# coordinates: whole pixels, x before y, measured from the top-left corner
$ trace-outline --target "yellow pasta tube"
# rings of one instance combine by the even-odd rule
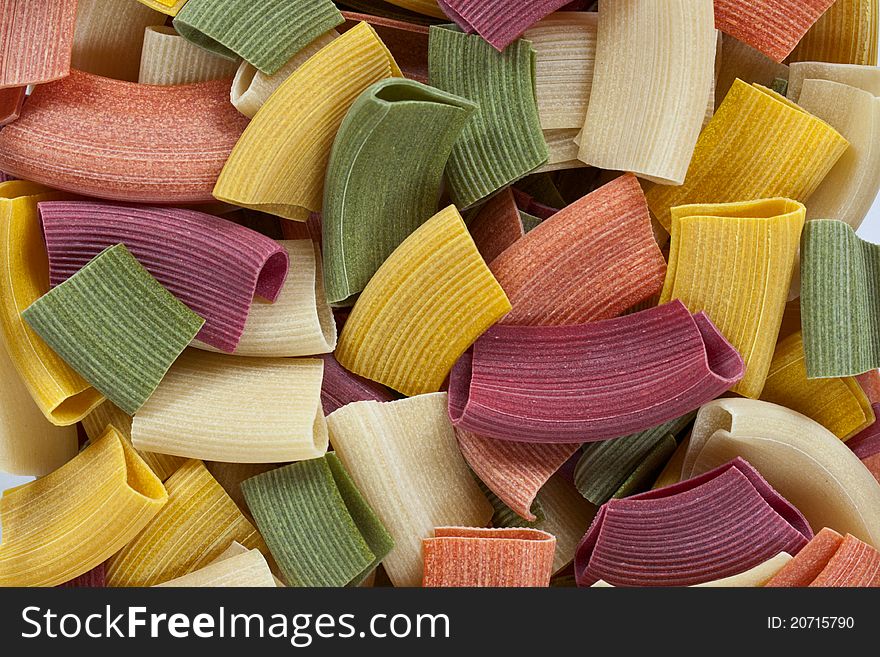
[[[675,185],[683,183],[706,113],[707,94],[713,83],[717,37],[714,27],[714,6],[712,0],[668,0],[664,2],[645,2],[641,0],[600,0],[596,60],[588,109],[580,140],[579,159],[587,164],[608,170],[628,171],[648,180]]]
[[[372,27],[366,23],[361,23],[324,47],[284,81],[265,103],[241,136],[220,174],[214,189],[214,196],[219,200],[272,213],[285,218],[304,221],[312,211],[321,211],[324,177],[334,138],[349,107],[368,86],[382,79],[402,75],[392,56]]]
[[[246,550],[242,553],[220,560],[215,561],[197,570],[154,586],[161,587],[277,587],[265,558],[258,549]]]
[[[798,202],[780,198],[737,203],[710,205],[692,205],[673,208],[671,214],[671,238],[668,269],[660,300],[661,305],[678,298],[694,313],[706,310],[710,319],[742,356],[746,368],[744,378],[730,390],[752,399],[760,396],[769,369],[781,323],[805,217],[805,207]]]
[[[801,511],[815,532],[828,526],[842,534],[849,533],[875,546],[880,545],[880,516],[875,512],[880,506],[880,484],[847,446],[821,425],[790,409],[766,402],[744,399],[720,399],[703,406],[697,416],[688,451],[681,472],[682,479],[691,478],[725,463],[738,456],[750,462],[774,488]]]
[[[150,586],[183,576],[208,564],[219,556],[233,540],[248,548],[266,548],[259,534],[200,461],[193,460],[187,462],[164,483],[168,493],[168,502],[143,530],[108,562],[106,568],[106,584],[113,587]]]
[[[168,497],[160,481],[119,434],[110,427],[104,435],[59,469],[29,484],[6,491],[0,499],[0,519],[3,529],[3,541],[0,545],[0,586],[54,586],[65,582],[97,566],[132,540],[165,505]]]
[[[700,135],[684,184],[677,187],[653,185],[645,192],[649,207],[656,218],[668,232],[671,225],[671,208],[684,204],[736,202],[784,196],[805,203],[849,145],[847,141],[830,126],[769,89],[736,80],[713,118]]]
[[[761,396],[762,400],[781,405],[803,414],[822,425],[842,440],[846,440],[873,423],[875,416],[868,398],[854,377],[807,379],[802,334],[798,331],[778,342]]]
[[[437,391],[455,362],[478,337],[511,309],[509,300],[483,260],[456,208],[450,205],[427,221],[407,238],[380,267],[359,297],[342,331],[335,356],[342,366],[355,373],[388,386],[408,396]]]
[[[422,581],[422,539],[431,537],[436,526],[485,527],[493,514],[493,508],[481,491],[459,450],[447,411],[447,393],[433,393],[385,403],[367,401],[348,404],[327,417],[334,448],[360,491],[393,538],[395,545],[382,564],[395,586],[420,586]]]
[[[5,343],[10,358],[38,407],[52,424],[64,426],[76,423],[103,401],[103,396],[95,390],[57,355],[31,328],[21,317],[21,312],[49,290],[48,263],[37,206],[38,202],[61,199],[62,195],[38,184],[22,181],[0,182],[0,336]]]
[[[255,298],[251,306],[242,335],[233,354],[240,356],[273,357],[305,356],[332,352],[336,345],[337,335],[336,325],[324,291],[323,274],[320,253],[311,240],[281,240],[281,244],[289,254],[290,264],[287,277],[276,300],[272,304]],[[196,339],[193,346],[210,351],[220,351]]]
[[[237,70],[237,63],[197,46],[180,36],[173,28],[161,24],[146,28],[143,38],[143,46],[139,62],[139,72],[137,80],[141,84],[164,85],[186,84],[217,79],[231,78]]]
[[[327,429],[320,401],[320,393],[323,375],[323,361],[317,359],[247,358],[188,349],[175,362],[157,389],[135,416],[132,426],[132,442],[136,449],[184,457],[235,463],[275,463],[317,458],[327,451]]]
[[[878,42],[878,19],[880,19],[880,3],[876,0],[836,0],[804,36],[790,56],[791,62],[808,61],[834,62],[873,66],[877,66]]]

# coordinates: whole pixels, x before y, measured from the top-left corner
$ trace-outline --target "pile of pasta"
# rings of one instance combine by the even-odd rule
[[[856,234],[880,190],[880,70],[877,66],[879,0],[355,0],[4,0],[0,13],[0,472],[25,478],[0,496],[0,586],[467,586],[880,586],[880,248]]]

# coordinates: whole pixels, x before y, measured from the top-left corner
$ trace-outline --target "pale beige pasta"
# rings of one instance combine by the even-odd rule
[[[724,578],[694,585],[696,587],[730,588],[753,587],[762,587],[774,577],[792,558],[788,553],[782,552],[768,560],[742,573]]]
[[[799,102],[802,88],[805,80],[812,79],[827,80],[844,84],[864,90],[875,96],[880,96],[880,67],[820,62],[800,62],[791,64],[787,97],[794,102]]]
[[[247,549],[241,546],[244,551],[238,554],[218,557],[215,561],[197,570],[182,576],[154,586],[159,587],[275,587],[276,585],[266,560],[259,549]]]
[[[171,27],[160,25],[146,28],[144,36],[138,80],[141,84],[164,85],[178,85],[233,77],[238,66],[236,61],[221,57],[186,40]]]
[[[587,167],[585,163],[577,159],[579,150],[577,139],[580,129],[555,129],[543,130],[543,135],[549,151],[548,162],[537,169],[533,173],[549,172],[566,169]]]
[[[236,541],[232,541],[228,548],[215,559],[212,563],[217,563],[226,559],[238,556],[251,551],[247,547]],[[273,573],[272,578],[276,587],[285,587],[284,583],[277,577]],[[269,564],[270,571],[273,564]]]

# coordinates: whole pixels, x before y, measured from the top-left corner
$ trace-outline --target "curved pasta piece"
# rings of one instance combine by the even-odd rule
[[[556,537],[556,549],[553,562],[553,574],[559,573],[572,563],[578,543],[583,535],[584,529],[590,525],[597,511],[597,507],[589,503],[581,496],[568,478],[561,472],[556,472],[541,489],[537,499],[545,517],[530,525],[531,528],[544,531]]]
[[[488,200],[468,223],[468,230],[485,262],[489,264],[515,242],[524,236],[526,232],[524,222],[517,205],[515,196],[511,188],[506,188]]]
[[[763,587],[784,568],[792,561],[792,556],[785,552],[780,552],[779,554],[756,566],[742,573],[717,580],[694,585],[696,587],[730,588],[753,587]]]
[[[437,0],[386,0],[388,3],[405,9],[414,12],[437,18],[445,19],[447,17],[439,6]]]
[[[366,22],[372,25],[381,39],[386,45],[398,64],[405,78],[428,84],[428,54],[429,28],[427,24],[423,25],[405,20],[398,20],[392,17],[375,16],[371,13],[364,13],[341,11],[346,21],[343,30],[359,22]]]
[[[81,420],[82,426],[89,440],[94,442],[101,437],[108,427],[112,426],[124,440],[131,444],[131,436],[132,418],[126,413],[109,401],[104,401]],[[153,452],[135,450],[143,460],[156,475],[163,482],[182,466],[187,459]]]
[[[674,436],[684,430],[691,422],[695,414],[689,413],[683,416],[649,429],[613,440],[588,444],[583,447],[583,452],[576,465],[574,472],[574,483],[581,495],[590,502],[597,505],[603,504],[613,497],[637,470],[639,466],[663,440],[671,434]]]
[[[324,372],[321,393],[322,406],[325,416],[352,402],[372,400],[382,402],[391,401],[395,398],[386,387],[352,373],[341,366],[332,354],[322,356],[324,363]]]
[[[473,471],[487,487],[508,507],[525,520],[534,521],[536,517],[531,508],[539,491],[549,479],[578,449],[578,444],[533,444],[502,441],[458,430],[456,435],[461,453]]]
[[[543,135],[549,154],[548,160],[544,165],[533,171],[533,173],[545,173],[562,170],[588,167],[585,163],[577,159],[578,148],[577,138],[579,133],[579,129],[562,129],[560,130],[544,130]]]
[[[154,25],[145,29],[142,52],[140,56],[137,80],[141,84],[164,85],[176,85],[231,78],[235,75],[238,68],[237,63],[214,54],[191,43],[178,34],[173,28],[162,25]]]
[[[804,229],[801,251],[801,309],[807,377],[816,378],[858,375],[880,366],[880,346],[874,338],[880,330],[880,299],[877,294],[877,273],[880,269],[880,246],[861,240],[850,225],[840,221],[814,220],[807,223]]]
[[[383,384],[408,396],[438,391],[457,358],[486,330],[511,309],[508,299],[480,256],[456,208],[450,205],[430,219],[404,240],[378,270],[359,297],[341,333],[335,357],[343,367],[355,373]]]
[[[446,171],[450,195],[456,206],[464,210],[547,162],[549,153],[542,134],[535,97],[534,75],[536,55],[528,41],[516,41],[501,54],[479,36],[464,34],[448,27],[431,26],[429,36],[429,81],[431,85],[474,102],[480,107],[464,129],[450,156]]]
[[[736,80],[710,122],[700,135],[684,184],[677,187],[653,185],[646,192],[648,204],[654,216],[668,232],[672,224],[671,209],[676,206],[701,203],[725,203],[777,197],[806,201],[848,147],[848,142],[830,126],[768,89]]]
[[[807,219],[834,219],[843,221],[855,228],[859,227],[869,211],[880,190],[880,97],[857,88],[831,81],[809,79],[804,81],[798,102],[804,109],[836,128],[851,144],[810,198],[807,208]]]
[[[275,90],[309,59],[340,35],[336,30],[331,30],[325,34],[319,36],[292,56],[285,64],[272,75],[268,75],[260,71],[247,61],[242,61],[235,72],[230,95],[230,100],[237,110],[252,119]]]
[[[159,26],[164,23],[165,16],[140,3],[123,0],[77,0],[76,26],[72,45],[71,66],[78,70],[115,79],[137,82],[141,55],[145,40],[145,33],[150,34],[149,26]]]
[[[880,452],[880,423],[875,422],[847,441],[847,447],[851,449],[860,459],[864,459]],[[872,409],[875,419],[880,413],[880,404],[873,404]]]
[[[843,537],[832,529],[822,528],[796,556],[779,570],[769,581],[765,586],[772,587],[804,587],[809,585],[822,571],[843,541]]]
[[[122,243],[102,251],[71,277],[35,301],[20,314],[33,330],[76,371],[97,390],[128,414],[134,414],[152,394],[174,361],[197,334],[205,322],[157,282],[130,253]]]
[[[61,194],[37,184],[23,181],[0,182],[0,329],[10,358],[38,407],[51,423],[63,426],[75,424],[103,401],[104,397],[94,389],[39,337],[21,316],[21,312],[49,290],[47,257],[43,240],[38,211],[38,202],[62,198]]]
[[[880,403],[880,370],[874,369],[854,377],[869,400],[871,404],[875,404]]]
[[[749,84],[756,83],[769,89],[777,79],[789,80],[789,66],[774,61],[761,52],[729,35],[722,34],[721,52],[721,63],[715,90],[715,108],[719,107],[727,95],[737,78]]]
[[[873,547],[863,542],[851,535],[847,535],[843,540],[839,548],[829,560],[822,572],[810,583],[810,587],[880,587],[880,553]]]
[[[237,555],[211,563],[197,570],[154,586],[161,587],[267,587],[275,588],[276,584],[265,558],[258,549],[251,549]]]
[[[529,528],[504,528],[436,527],[433,537],[423,539],[424,566],[423,587],[548,587],[553,571],[553,558],[557,539],[549,533]]]
[[[327,298],[331,304],[347,304],[362,291],[381,265],[403,241],[436,212],[445,167],[453,146],[477,107],[469,101],[411,80],[391,78],[373,84],[365,90],[351,106],[337,133],[329,160],[325,182],[322,222]]]
[[[835,82],[857,88],[870,93],[875,96],[880,96],[880,69],[874,66],[866,66],[820,62],[798,62],[792,64],[790,68],[789,85],[787,92],[787,97],[797,103],[806,80],[825,80]]]
[[[816,61],[875,66],[877,65],[878,40],[878,18],[880,11],[877,0],[836,0],[803,37],[790,56],[791,62]]]
[[[187,1],[188,0],[138,0],[143,4],[167,15],[175,16]]]
[[[214,564],[233,557],[239,556],[250,551],[245,547],[236,541],[232,541],[225,551],[218,556],[212,563]],[[273,574],[272,577],[275,587],[285,587],[284,583]],[[273,566],[270,566],[270,571]]]
[[[551,14],[525,31],[523,37],[531,43],[536,55],[535,90],[541,127],[545,130],[560,129],[581,129],[584,124],[592,86],[596,49],[598,14],[594,12],[566,12]]]
[[[286,79],[274,92],[244,132],[226,162],[214,188],[214,196],[219,200],[272,213],[288,219],[305,221],[310,213],[321,211],[325,172],[333,141],[347,111],[364,89],[373,83],[386,78],[400,75],[400,71],[386,47],[368,24],[361,23],[324,47]],[[339,72],[329,76],[328,71]]]
[[[835,0],[714,0],[715,22],[718,29],[759,50],[778,62],[782,62],[792,51],[800,40]]]
[[[204,213],[177,208],[143,207],[72,201],[68,202],[41,202],[39,207],[48,253],[51,285],[56,286],[68,279],[105,248],[122,243],[165,288],[206,322],[198,334],[200,340],[228,352],[235,350],[243,333],[255,294],[274,302],[279,297],[288,273],[289,255],[282,246],[265,236],[227,220]]]
[[[343,17],[331,0],[293,0],[255,4],[250,0],[188,0],[175,17],[173,23],[175,29],[185,38],[200,47],[230,59],[240,57],[268,75],[274,74],[296,53],[315,39],[343,22]]]
[[[168,496],[162,484],[120,435],[111,427],[97,440],[60,468],[31,483],[6,491],[0,499],[0,516],[3,528],[3,541],[0,545],[0,586],[55,586],[87,572],[100,564],[131,541],[166,504]]]
[[[437,0],[437,3],[447,16],[451,18],[465,31],[476,32],[499,51],[503,51],[529,28],[539,21],[567,4],[571,0],[512,0],[502,3],[491,0]]]
[[[716,37],[712,0],[673,0],[661,3],[636,0],[600,0],[596,61],[589,104],[579,143],[578,159],[587,164],[609,170],[630,171],[648,180],[667,185],[683,184],[706,114],[707,93],[714,81]]]
[[[742,356],[746,366],[745,376],[731,391],[752,398],[759,398],[768,373],[782,320],[805,217],[804,205],[788,199],[779,198],[747,202],[712,205],[690,205],[672,209],[671,239],[668,269],[660,303],[679,298],[691,312],[705,311],[721,332]]]
[[[654,237],[644,195],[635,175],[625,174],[556,213],[493,260],[490,269],[511,301],[512,309],[501,322],[505,324],[534,325],[566,325],[611,318],[660,291],[666,274],[666,263]]]
[[[495,326],[487,331],[474,345],[473,354],[465,354],[450,372],[449,413],[456,428],[500,439],[526,442],[578,443],[598,441],[634,433],[683,415],[726,391],[743,375],[742,360],[703,312],[692,316],[679,300],[669,304],[616,319],[562,327]]]
[[[337,337],[336,325],[325,295],[320,253],[311,240],[286,240],[277,242],[288,254],[291,264],[287,277],[274,303],[253,300],[240,338],[233,353],[240,356],[277,357],[306,356],[331,352],[335,348]],[[209,345],[196,342],[194,346],[211,351],[218,351]]]
[[[236,463],[275,463],[317,458],[327,452],[327,430],[320,402],[320,391],[323,363],[317,359],[245,358],[187,349],[179,358],[148,402],[135,416],[132,427],[132,442],[137,449],[206,460]]]
[[[76,20],[77,0],[7,0],[0,8],[0,23],[3,27],[0,37],[0,89],[45,83],[68,75],[70,68],[71,51]]]
[[[795,555],[814,535],[801,513],[766,482],[755,468],[741,458],[732,461],[693,479],[624,499],[610,501],[601,507],[593,523],[578,547],[575,559],[575,572],[578,586],[589,586],[600,580],[615,586],[688,586],[740,574],[783,552]]]
[[[4,89],[0,89],[0,127],[1,127],[18,119],[26,96],[26,87],[12,87]],[[0,182],[5,182],[5,179],[0,178]]]
[[[177,578],[206,566],[219,556],[233,540],[249,548],[266,548],[259,534],[200,461],[192,460],[187,462],[164,483],[168,493],[168,502],[152,519],[141,532],[110,559],[106,567],[107,585],[111,587],[136,587],[151,586]]]
[[[875,417],[870,402],[856,380],[851,377],[816,379],[807,379],[802,334],[798,332],[778,342],[760,399],[786,407],[803,414],[822,425],[842,440],[847,440],[874,423]]]
[[[880,506],[880,486],[849,448],[821,425],[794,411],[770,403],[744,399],[720,399],[703,406],[698,415],[682,469],[682,479],[701,474],[735,457],[742,457],[759,469],[769,483],[798,508],[814,528],[830,527],[838,531],[851,533],[874,545],[880,544],[880,519],[875,512]]]
[[[446,414],[447,393],[434,393],[386,403],[368,401],[352,403],[332,413],[327,419],[336,453],[362,494],[393,538],[395,545],[382,563],[394,586],[419,586],[422,581],[421,540],[428,537],[436,526],[486,526],[494,511],[477,485],[458,449],[452,427]]]
[[[227,101],[228,81],[221,80],[169,87],[122,82],[73,70],[65,79],[37,87],[29,98],[18,120],[0,132],[0,169],[22,178],[48,184],[56,188],[99,198],[149,203],[194,203],[212,201],[211,190],[223,165],[247,122]]]
[[[651,489],[656,479],[677,451],[678,444],[674,435],[667,434],[658,441],[612,495],[613,498],[625,498]]]
[[[62,466],[76,455],[78,450],[77,430],[75,426],[54,426],[48,421],[34,401],[29,391],[21,379],[0,338],[0,436],[0,472],[16,475],[44,476]]]
[[[335,454],[330,453],[324,457],[296,463],[261,474],[242,482],[242,489],[249,508],[289,586],[358,586],[394,547],[394,542],[369,504],[365,501]]]

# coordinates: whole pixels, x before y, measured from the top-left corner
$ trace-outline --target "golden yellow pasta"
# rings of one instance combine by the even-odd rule
[[[880,18],[880,3],[876,0],[836,0],[804,36],[790,56],[791,62],[809,61],[833,62],[876,66],[878,50],[878,18]]]

